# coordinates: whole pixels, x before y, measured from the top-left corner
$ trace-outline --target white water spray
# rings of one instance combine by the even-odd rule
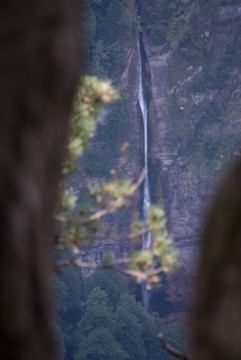
[[[147,101],[146,101],[144,88],[142,56],[141,51],[140,38],[138,44],[140,56],[140,70],[139,93],[139,103],[141,110],[143,122],[144,140],[144,168],[146,169],[146,173],[143,186],[143,205],[142,209],[143,215],[143,220],[146,221],[149,208],[150,208],[150,193],[148,173],[148,129],[147,125],[148,115]],[[147,284],[143,283],[142,288],[142,292],[143,304],[145,312],[149,311],[148,310],[148,306],[150,298],[150,290],[146,289],[146,285]],[[148,232],[143,235],[142,240],[142,249],[149,249],[151,246],[151,234],[152,233]]]

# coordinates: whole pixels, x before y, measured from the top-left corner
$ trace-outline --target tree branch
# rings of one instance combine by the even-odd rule
[[[114,265],[124,263],[131,262],[131,261],[130,257],[126,259],[120,259],[115,262],[99,264],[82,262],[80,259],[75,259],[63,260],[55,262],[54,261],[54,266],[53,266],[55,271],[58,271],[58,269],[64,266],[73,266],[85,268],[100,269],[109,269],[125,274],[141,278],[142,280],[146,280],[148,275],[146,273],[135,270],[120,268],[119,268]]]
[[[146,233],[150,230],[149,227],[146,227],[142,229],[133,233],[128,234],[123,236],[117,236],[113,234],[107,234],[99,236],[94,237],[90,240],[85,240],[88,242],[106,240],[108,237],[108,240],[122,241],[127,240],[134,240],[134,239],[139,237]],[[67,251],[69,246],[71,245],[67,244],[64,238],[60,237],[59,238],[55,237],[55,239],[53,241],[54,245],[52,245],[52,247],[58,250],[65,251]],[[76,246],[78,245],[77,243]]]
[[[117,241],[132,240],[139,237],[143,235],[149,231],[150,231],[150,228],[148,226],[138,231],[121,236],[117,236],[113,234],[108,234],[101,236],[97,236],[95,240],[94,241],[102,240],[106,240],[106,238]]]
[[[134,184],[132,193],[133,193],[137,190],[144,180],[145,178],[146,173],[146,169],[144,168],[141,173],[140,176],[135,184]]]
[[[157,339],[162,343],[163,348],[169,352],[171,354],[176,357],[180,359],[186,360],[190,360],[194,359],[190,355],[175,349],[175,348],[170,345],[164,338],[162,333],[160,333],[157,335]]]
[[[91,222],[99,219],[108,214],[110,214],[122,209],[126,206],[124,205],[120,207],[122,208],[117,209],[112,207],[107,207],[101,210],[100,210],[87,218],[88,219],[79,220],[79,222],[81,225],[85,225]],[[140,176],[135,184],[132,186],[131,191],[128,195],[129,196],[131,196],[139,187],[143,181],[145,177],[146,171],[147,170],[143,169]]]
[[[73,266],[85,268],[96,269],[109,269],[123,274],[130,275],[136,277],[142,281],[148,281],[148,277],[154,275],[155,275],[163,271],[163,267],[161,265],[159,268],[155,269],[146,269],[146,271],[135,270],[117,267],[117,265],[125,264],[127,263],[131,263],[133,259],[129,258],[117,259],[116,261],[108,263],[103,263],[99,264],[82,262],[80,259],[76,259],[70,258],[72,259],[58,261],[54,262],[53,266],[53,270],[57,272],[59,272],[61,267],[66,266]]]
[[[97,220],[108,214],[110,214],[116,212],[116,209],[114,208],[105,208],[95,213],[87,218],[88,219],[79,220],[79,224],[84,225],[88,224],[93,221],[96,220]]]

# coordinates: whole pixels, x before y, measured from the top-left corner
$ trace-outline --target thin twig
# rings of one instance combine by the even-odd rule
[[[140,176],[137,181],[134,185],[133,188],[134,190],[131,192],[133,193],[137,190],[143,181],[144,181],[146,173],[146,169],[144,168],[141,173]]]
[[[128,234],[121,236],[117,236],[113,234],[109,234],[98,236],[96,237],[95,241],[102,240],[106,240],[108,237],[108,240],[122,241],[127,240],[132,240],[139,237],[143,235],[149,231],[150,231],[150,228],[148,227],[146,227],[142,229],[133,233]]]
[[[136,232],[132,234],[130,234],[125,237],[126,239],[130,239],[130,240],[140,236],[143,235],[150,230],[149,227],[145,227],[147,228],[143,228],[143,229]]]
[[[180,359],[186,360],[190,360],[194,359],[190,355],[175,349],[175,348],[170,345],[164,338],[162,333],[160,333],[157,335],[157,339],[161,341],[163,348],[169,352],[171,354],[176,357]]]
[[[88,219],[79,220],[79,222],[81,225],[85,225],[91,222],[99,219],[108,214],[110,214],[116,212],[116,209],[112,208],[105,208],[95,213],[87,218]]]
[[[114,264],[116,265],[128,263],[132,262],[132,259],[130,258],[122,258],[115,260]]]

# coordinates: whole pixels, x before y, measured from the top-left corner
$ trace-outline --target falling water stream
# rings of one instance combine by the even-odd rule
[[[143,202],[142,206],[143,220],[146,221],[149,208],[150,208],[150,190],[149,183],[148,160],[148,128],[147,124],[148,118],[148,108],[147,104],[146,93],[144,89],[145,84],[143,76],[143,58],[141,48],[141,39],[140,37],[138,44],[140,56],[140,70],[139,93],[139,103],[142,115],[143,122],[144,142],[144,168],[146,169],[146,173],[143,186]],[[142,288],[142,296],[144,309],[147,313],[148,309],[148,306],[150,298],[150,290],[147,289],[145,283],[143,283]],[[143,235],[142,242],[142,249],[149,249],[151,245],[151,234],[152,233],[148,232]]]

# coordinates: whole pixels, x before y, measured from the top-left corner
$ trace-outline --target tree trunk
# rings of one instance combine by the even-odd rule
[[[194,360],[241,360],[241,161],[239,161],[222,186],[219,191],[213,206],[209,217],[205,235],[203,254],[201,261],[200,272],[196,297],[196,306],[194,316]]]
[[[0,5],[0,44],[1,48],[0,67],[0,219],[0,360],[47,360],[55,358],[51,320],[51,311],[49,285],[50,261],[50,236],[51,218],[56,200],[67,127],[67,123],[74,91],[79,74],[80,63],[79,34],[79,5],[77,0],[3,0]]]

